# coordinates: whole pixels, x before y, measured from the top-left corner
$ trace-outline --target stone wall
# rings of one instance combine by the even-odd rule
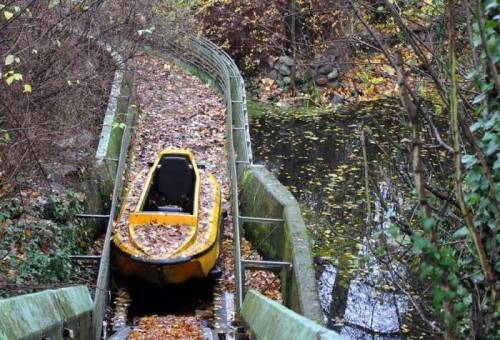
[[[295,66],[296,72],[295,77],[297,84],[306,84],[314,82],[317,86],[332,87],[338,86],[339,70],[335,63],[336,57],[332,56],[319,60],[316,62],[306,66],[297,64],[295,60],[289,56],[284,55],[277,58],[269,57],[267,63],[270,69],[269,73],[269,78],[274,79],[280,87],[287,87],[291,82],[292,70]]]

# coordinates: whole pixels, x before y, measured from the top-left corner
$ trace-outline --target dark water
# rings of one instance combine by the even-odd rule
[[[410,147],[409,133],[403,112],[396,101],[387,100],[320,114],[295,113],[290,110],[272,112],[253,120],[251,134],[256,160],[266,164],[292,192],[301,204],[314,244],[313,249],[317,260],[318,282],[323,310],[327,326],[352,339],[372,339],[429,338],[426,325],[421,322],[408,295],[412,295],[415,301],[418,281],[405,265],[409,256],[409,237],[400,232],[400,228],[410,228],[415,214],[415,207],[411,193],[411,179],[407,152]],[[367,196],[364,173],[367,168],[369,175]],[[364,133],[366,143],[361,142]],[[436,163],[441,155],[436,154]]]

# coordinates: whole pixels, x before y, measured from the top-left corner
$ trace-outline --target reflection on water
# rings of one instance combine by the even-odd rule
[[[385,101],[343,110],[328,114],[307,116],[293,113],[269,114],[253,121],[251,131],[256,160],[264,162],[291,191],[300,202],[314,243],[313,248],[318,260],[318,281],[322,306],[327,326],[353,339],[399,339],[408,335],[425,336],[425,331],[415,317],[412,303],[406,298],[414,279],[404,265],[409,237],[399,234],[393,225],[398,219],[409,220],[414,212],[411,197],[411,180],[408,176],[408,162],[406,150],[409,146],[407,126],[401,121],[400,108],[396,102]],[[368,211],[364,172],[366,167],[369,173],[368,194],[372,203]],[[367,136],[367,142],[363,145],[361,137],[362,130]],[[384,255],[384,249],[392,252],[390,257]]]
[[[328,316],[332,302],[332,292],[334,288],[337,270],[334,265],[327,265],[323,270],[319,279],[319,287],[321,302],[326,321],[331,328],[339,330],[340,333],[350,338],[361,339],[367,338],[388,339],[399,339],[400,327],[400,313],[407,311],[408,304],[404,296],[391,293],[379,292],[375,287],[367,282],[362,283],[356,280],[352,281],[349,287],[346,308],[342,317],[339,317],[335,320],[328,320]]]

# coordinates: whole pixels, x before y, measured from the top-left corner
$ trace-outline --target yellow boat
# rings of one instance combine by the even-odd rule
[[[197,166],[193,154],[187,149],[168,149],[161,152],[152,166],[145,180],[139,178],[132,185],[121,211],[113,232],[113,244],[112,255],[113,263],[123,275],[139,277],[150,282],[163,284],[184,282],[191,279],[211,276],[220,252],[220,234],[222,219],[220,185],[215,177]],[[134,200],[134,192],[141,192],[140,196]]]

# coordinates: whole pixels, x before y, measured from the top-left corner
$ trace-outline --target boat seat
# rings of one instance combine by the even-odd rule
[[[165,200],[167,204],[161,207],[170,206],[176,206],[181,207],[183,212],[192,212],[193,206],[193,201],[195,182],[195,173],[189,160],[183,156],[167,156],[160,161],[157,172],[157,191]]]

